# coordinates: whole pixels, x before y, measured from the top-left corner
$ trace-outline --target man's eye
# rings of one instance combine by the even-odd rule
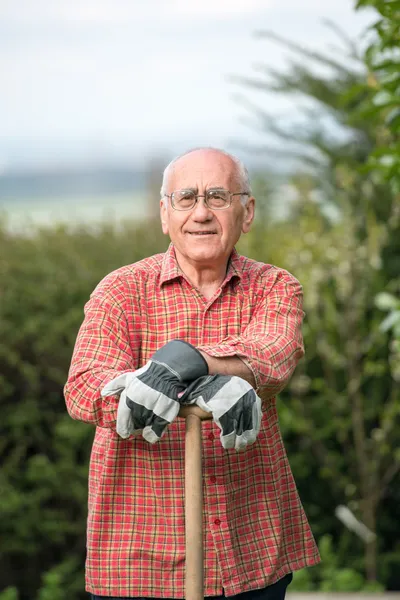
[[[210,192],[208,195],[209,198],[212,199],[220,200],[224,200],[225,198],[223,193],[219,192],[215,191],[217,192]]]

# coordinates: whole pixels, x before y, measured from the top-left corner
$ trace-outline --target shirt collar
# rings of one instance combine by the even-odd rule
[[[179,277],[184,276],[177,262],[174,248],[172,242],[165,253],[163,258],[160,276],[160,286],[165,283]]]
[[[173,244],[171,243],[165,253],[163,258],[160,276],[160,287],[165,283],[179,277],[183,277],[184,275],[177,262]],[[234,277],[241,279],[243,272],[239,254],[234,247],[229,259],[227,273],[223,285],[229,282]]]

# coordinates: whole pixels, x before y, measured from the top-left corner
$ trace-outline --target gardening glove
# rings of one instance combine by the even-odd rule
[[[221,430],[220,439],[222,446],[226,449],[234,448],[238,451],[244,450],[248,446],[254,443],[259,432],[261,424],[261,400],[248,382],[237,376],[214,375],[212,376],[202,376],[190,385],[180,399],[181,404],[195,404],[205,411],[211,413],[214,421]]]
[[[124,373],[107,383],[100,393],[103,397],[115,395],[120,395],[117,414],[116,431],[124,439],[141,433],[148,442],[153,443],[159,441],[168,426],[176,417],[179,411],[180,405],[178,397],[187,387],[191,381],[208,373],[208,366],[204,358],[196,348],[187,342],[174,340],[165,345],[154,354],[145,366],[133,372]]]

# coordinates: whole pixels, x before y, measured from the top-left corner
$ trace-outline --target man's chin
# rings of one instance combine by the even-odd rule
[[[189,258],[195,261],[202,262],[202,261],[206,262],[222,260],[224,258],[220,250],[219,253],[216,249],[206,248],[202,248],[194,249],[192,248],[188,253]]]
[[[213,244],[205,241],[201,244],[199,243],[187,244],[183,247],[176,248],[179,254],[186,258],[188,260],[197,263],[217,263],[225,261],[225,253],[219,244]]]

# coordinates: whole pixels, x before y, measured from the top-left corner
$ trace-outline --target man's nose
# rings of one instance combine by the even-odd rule
[[[194,208],[193,207],[192,217],[196,219],[207,219],[212,218],[212,212],[209,208],[205,202],[205,197],[199,194],[196,204]]]

